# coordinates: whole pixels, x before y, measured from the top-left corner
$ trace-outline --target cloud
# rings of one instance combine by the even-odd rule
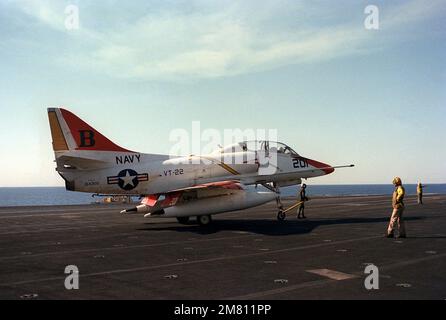
[[[117,32],[111,32],[103,35],[104,42],[99,46],[94,48],[84,61],[88,65],[95,66],[110,74],[131,78],[173,80],[222,77],[266,70],[290,64],[326,59],[356,50],[355,46],[361,38],[361,28],[357,26],[353,27],[312,28],[298,29],[287,28],[271,31],[260,25],[254,25],[248,21],[238,19],[233,10],[229,9],[205,15],[199,14],[176,14],[164,13],[147,16]],[[72,61],[79,62],[73,56]]]
[[[396,27],[403,27],[409,24],[419,21],[427,20],[433,16],[445,13],[445,0],[433,0],[429,1],[415,0],[403,2],[401,5],[390,7],[388,10],[384,12],[384,17],[388,28]]]
[[[340,56],[355,54],[363,50],[374,31],[365,31],[362,22],[364,18],[363,9],[358,11],[357,17],[348,21],[344,20],[342,11],[314,4],[307,8],[297,1],[266,2],[262,6],[255,2],[234,2],[228,3],[220,2],[187,2],[186,4],[179,2],[177,6],[152,9],[133,18],[124,19],[118,24],[112,24],[104,28],[88,27],[89,21],[81,22],[82,27],[75,40],[83,43],[81,51],[65,53],[60,61],[65,64],[92,68],[116,77],[146,80],[181,80],[211,78],[230,76],[273,69],[281,66],[332,59]],[[386,32],[421,19],[426,19],[440,9],[441,1],[430,1],[428,5],[420,1],[411,1],[406,3],[381,10],[385,19]],[[32,16],[52,29],[63,32],[63,4],[49,1],[23,1],[18,1],[18,6],[27,14]],[[318,25],[317,12],[324,18],[330,17],[331,24],[323,26]],[[112,14],[122,15],[122,9],[116,7]],[[310,12],[315,19],[310,22],[305,12]],[[98,9],[97,18],[103,17]]]
[[[65,16],[62,14],[66,5],[62,2],[58,2],[47,0],[18,0],[14,1],[9,1],[9,4],[16,6],[26,14],[29,16],[34,18],[38,21],[56,30],[63,31],[64,27],[64,22]]]

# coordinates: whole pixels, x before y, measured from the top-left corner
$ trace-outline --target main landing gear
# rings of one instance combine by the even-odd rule
[[[201,226],[206,226],[210,224],[211,224],[212,220],[211,215],[199,215],[201,216],[197,216],[196,219],[197,223]],[[182,224],[186,225],[189,224],[190,220],[191,217],[187,216],[183,216],[185,217],[178,217],[176,218],[179,223]]]
[[[189,222],[190,218],[191,217],[188,216],[184,217],[177,217],[177,221],[181,224],[187,224]]]
[[[198,222],[200,226],[205,226],[209,225],[212,221],[211,215],[200,215],[202,216],[197,216],[197,222]]]

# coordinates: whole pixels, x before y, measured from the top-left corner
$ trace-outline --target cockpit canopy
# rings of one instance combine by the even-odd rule
[[[272,153],[276,152],[279,154],[287,154],[293,156],[299,156],[297,152],[296,152],[290,147],[280,142],[259,140],[253,141],[245,141],[237,143],[223,147],[218,151],[221,153],[230,153],[248,151],[255,152],[262,151],[266,153]]]

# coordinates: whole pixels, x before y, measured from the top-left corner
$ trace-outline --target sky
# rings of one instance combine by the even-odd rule
[[[300,1],[296,0],[188,1],[50,1],[0,0],[0,141],[2,153],[0,160],[0,187],[27,186],[63,186],[63,181],[56,173],[46,110],[47,106],[64,106],[85,120],[114,142],[129,149],[150,153],[169,153],[174,143],[170,138],[172,131],[180,128],[191,131],[193,121],[200,121],[201,129],[214,129],[222,133],[226,129],[276,129],[279,140],[291,146],[301,155],[333,165],[356,164],[355,168],[338,170],[333,174],[311,180],[312,184],[390,183],[397,174],[406,183],[446,183],[446,177],[446,32],[446,0],[368,1]],[[364,9],[373,4],[379,11],[379,29],[366,28],[364,24],[371,12]],[[72,6],[78,9],[79,26],[72,29],[73,15]]]

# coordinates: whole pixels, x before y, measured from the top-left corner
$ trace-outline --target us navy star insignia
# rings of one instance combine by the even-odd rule
[[[130,169],[125,169],[120,171],[117,175],[118,176],[111,176],[107,177],[107,183],[110,184],[116,184],[122,189],[128,191],[133,189],[137,187],[139,183],[140,182],[149,180],[149,178],[147,173],[139,174],[134,170]]]
[[[135,186],[133,182],[133,181],[137,175],[131,175],[129,170],[127,170],[126,173],[127,174],[123,177],[121,177],[121,180],[123,180],[123,186],[125,187],[129,185],[131,185],[132,188],[136,187]]]

